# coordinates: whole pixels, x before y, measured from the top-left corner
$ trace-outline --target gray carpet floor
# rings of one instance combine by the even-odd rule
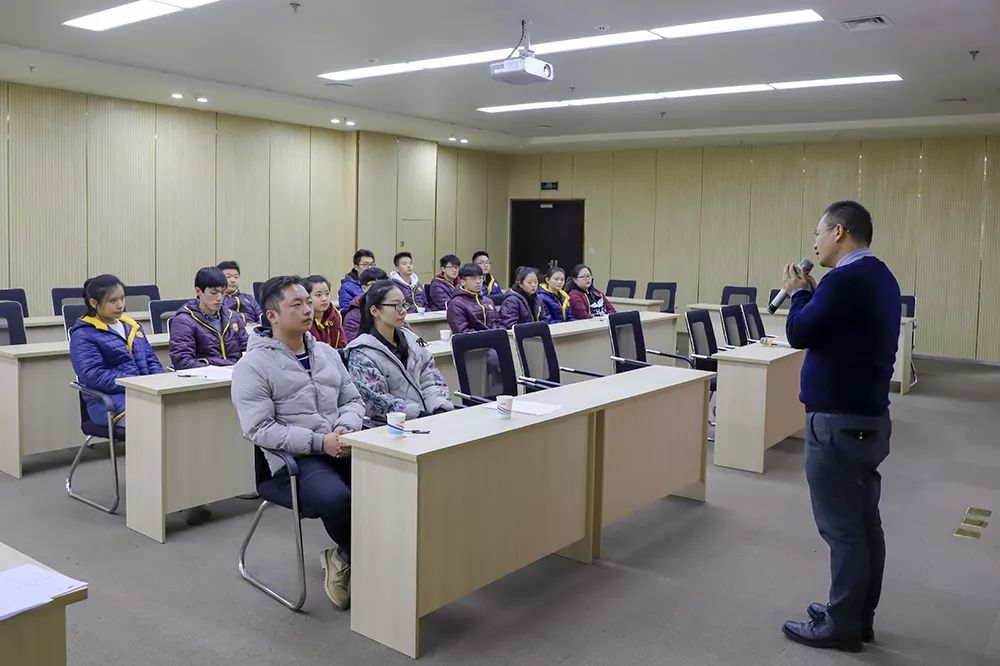
[[[889,549],[884,594],[876,625],[877,643],[858,655],[814,651],[788,642],[779,631],[783,620],[803,617],[808,602],[827,598],[828,562],[826,547],[814,530],[804,478],[802,440],[788,440],[768,452],[764,476],[710,467],[707,504],[667,498],[606,529],[604,559],[589,567],[553,555],[428,616],[422,623],[422,662],[430,664],[881,664],[1000,665],[1000,368],[926,361],[917,363],[921,381],[908,396],[893,396],[892,454],[883,465],[883,516]],[[108,516],[65,497],[63,481],[72,451],[31,458],[20,482],[0,474],[0,540],[90,585],[90,599],[68,608],[68,660],[75,665],[405,664],[411,660],[350,631],[348,613],[335,610],[322,592],[319,553],[327,542],[318,521],[305,521],[309,594],[304,613],[293,614],[241,581],[236,572],[237,553],[257,502],[234,499],[212,505],[214,518],[204,526],[188,527],[180,515],[170,516],[167,545],[159,545],[124,527],[123,516]],[[286,589],[295,582],[289,513],[276,509],[265,517],[248,563]],[[969,505],[994,509],[994,521],[976,542],[951,536]],[[106,462],[95,458],[81,467],[79,487],[95,489],[107,478]]]

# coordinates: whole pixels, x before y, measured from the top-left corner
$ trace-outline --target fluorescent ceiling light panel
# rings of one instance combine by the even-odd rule
[[[656,28],[650,31],[664,38],[669,39],[753,30],[817,22],[825,20],[819,14],[812,10],[795,11],[751,16]]]
[[[884,75],[878,75],[822,79],[776,83],[769,84],[774,88],[781,90],[848,85],[903,81],[902,77],[897,74],[886,74]]]
[[[537,102],[521,104],[508,105],[489,107],[483,107],[476,110],[487,113],[501,113],[506,112],[545,109],[570,106],[567,101],[549,101],[547,102]]]
[[[344,81],[409,72],[415,71],[419,71],[423,68],[407,63],[397,63],[393,64],[381,65],[337,72],[333,72],[319,75],[320,78],[324,78],[336,81]]]
[[[662,99],[661,95],[653,93],[638,94],[592,98],[566,100],[566,104],[570,106],[583,106],[622,103],[633,102],[650,101]]]
[[[663,92],[658,95],[663,98],[672,99],[717,95],[748,93],[753,92],[765,92],[773,90],[772,85],[762,84],[752,84],[748,85],[744,85],[720,87]]]
[[[512,49],[495,49],[486,51],[414,61],[407,63],[421,69],[435,69],[444,68],[474,64],[481,64],[503,59],[511,53]]]
[[[537,55],[543,55],[589,49],[659,40],[661,38],[647,30],[616,33],[534,44],[530,49]]]
[[[63,25],[94,31],[102,31],[180,11],[182,10],[178,7],[151,0],[139,0],[67,21]]]
[[[217,2],[220,0],[155,0],[157,1],[183,9],[190,9]]]

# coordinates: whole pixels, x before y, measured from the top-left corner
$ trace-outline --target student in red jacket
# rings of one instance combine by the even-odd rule
[[[347,341],[344,333],[342,316],[331,300],[331,283],[322,275],[313,275],[302,279],[300,283],[310,295],[314,311],[314,319],[310,332],[317,341],[323,342],[335,348],[346,348]]]
[[[570,272],[571,279],[568,290],[571,310],[575,319],[586,319],[608,315],[617,311],[600,290],[593,286],[594,280],[590,267],[584,264],[577,264]]]

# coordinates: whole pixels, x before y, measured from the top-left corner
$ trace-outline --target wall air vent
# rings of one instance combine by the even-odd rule
[[[874,15],[863,17],[853,18],[841,21],[841,25],[846,29],[853,32],[864,31],[879,30],[891,27],[892,24],[886,15]]]

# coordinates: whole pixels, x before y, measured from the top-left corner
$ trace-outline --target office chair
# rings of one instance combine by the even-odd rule
[[[252,282],[252,290],[254,298],[260,305],[261,293],[261,289],[264,283],[265,282]]]
[[[10,301],[18,303],[20,305],[22,316],[25,318],[29,317],[27,298],[25,290],[20,288],[12,288],[8,289],[0,289],[0,301]]]
[[[645,294],[646,300],[662,300],[661,312],[668,313],[674,313],[677,287],[677,282],[648,282]]]
[[[524,376],[518,379],[527,380],[526,391],[533,392],[545,388],[558,387],[561,383],[561,372],[567,372],[590,377],[601,377],[605,375],[593,372],[560,366],[548,323],[543,321],[514,325],[513,330],[516,348],[520,361]]]
[[[169,322],[183,306],[187,303],[187,299],[173,299],[171,300],[151,300],[149,303],[149,312],[152,331],[156,334],[169,333]]]
[[[77,320],[85,315],[87,307],[81,303],[79,304],[66,304],[62,306],[62,314],[65,332],[67,340],[69,339],[70,331]]]
[[[154,284],[149,284],[145,285],[132,285],[124,287],[126,302],[126,312],[138,312],[147,310],[151,301],[160,300],[160,294],[158,286]]]
[[[11,301],[0,301],[0,346],[13,345],[21,345],[27,343],[25,325],[21,307],[19,303]]]
[[[464,406],[470,406],[492,402],[499,395],[517,395],[518,380],[509,343],[509,338],[506,330],[487,330],[454,335],[451,339],[452,354],[460,389],[454,394],[463,399]]]
[[[695,369],[714,372],[718,371],[717,362],[713,356],[719,351],[716,341],[710,310],[691,310],[685,313],[685,320],[689,335],[691,354]],[[717,377],[713,377],[710,382],[710,401],[717,388]],[[714,419],[710,418],[709,422],[711,426],[715,425]],[[713,437],[708,441],[714,441]]]
[[[741,286],[723,286],[721,301],[721,305],[730,305],[756,302],[757,293],[755,287]]]
[[[916,305],[915,295],[901,295],[901,315],[904,317],[914,318]],[[915,369],[915,365],[911,361],[911,373],[913,378],[910,385],[911,387],[917,384],[917,374]],[[914,334],[913,339],[912,349],[915,349],[915,336]],[[913,328],[917,328],[915,324]]]
[[[738,347],[746,346],[748,343],[748,332],[742,309],[746,304],[741,305],[726,305],[721,308],[721,314],[723,326],[723,330],[727,345]]]
[[[791,302],[791,298],[787,297],[781,304],[778,309],[786,310],[790,308]],[[769,294],[768,301],[768,305],[772,302],[777,295],[781,289],[771,289]]]
[[[646,348],[642,326],[640,311],[627,311],[614,313],[608,316],[608,325],[612,351],[611,360],[615,362],[615,372],[620,373],[651,365],[647,360],[647,354],[671,358],[682,361],[694,368],[696,364],[690,359],[681,355],[654,350]]]
[[[70,383],[71,387],[78,391],[80,412],[81,430],[85,438],[72,463],[64,485],[69,496],[90,506],[111,514],[115,513],[120,501],[119,483],[116,444],[125,442],[125,428],[114,424],[115,408],[110,397],[102,392],[85,387],[75,381]],[[108,440],[114,487],[114,502],[109,506],[101,504],[74,491],[72,486],[73,476],[81,459],[85,449],[93,447],[95,439]],[[107,423],[96,423],[90,419],[84,395],[96,397],[102,402],[107,416]]]
[[[774,337],[767,334],[758,307],[756,303],[747,303],[740,306],[742,312],[748,339],[752,341],[758,341],[767,337]]]
[[[254,587],[260,590],[292,611],[299,611],[304,604],[307,594],[301,523],[303,517],[313,518],[316,516],[303,516],[300,509],[298,491],[298,467],[294,457],[286,452],[277,450],[268,451],[281,458],[289,473],[291,502],[286,499],[280,489],[280,484],[272,478],[270,467],[262,449],[254,445],[255,484],[259,497],[263,500],[257,510],[248,533],[244,539],[240,550],[238,569],[240,576]],[[294,601],[281,595],[248,571],[245,561],[246,551],[264,512],[270,505],[277,505],[291,510],[293,514],[297,554],[298,596]]]
[[[53,315],[57,316],[63,313],[63,305],[84,304],[83,291],[81,287],[56,287],[51,289],[51,297],[53,308]]]
[[[607,297],[634,298],[637,286],[637,282],[633,280],[609,279],[605,293]]]

